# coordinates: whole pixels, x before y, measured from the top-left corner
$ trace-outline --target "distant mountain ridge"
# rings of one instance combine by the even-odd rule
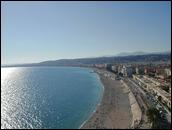
[[[170,49],[169,51],[159,52],[145,52],[141,51],[131,52],[122,52],[115,55],[105,55],[97,57],[91,57],[93,58],[106,57],[112,57],[125,56],[133,56],[142,55],[155,54],[171,54],[171,53]]]
[[[149,53],[141,52],[127,53],[116,56],[103,57],[87,58],[68,59],[53,60],[49,61],[45,61],[38,63],[25,64],[15,65],[16,66],[78,66],[94,64],[114,63],[124,63],[141,62],[145,63],[148,62],[166,61],[171,61],[171,51],[166,51],[168,52],[163,52]],[[10,65],[9,65],[7,66],[12,66]]]
[[[170,54],[171,52],[171,51],[157,52],[146,52],[139,51],[135,52],[123,52],[113,56],[133,56],[142,55],[155,54]],[[110,57],[113,55],[109,56],[104,56],[106,57]]]
[[[144,55],[149,53],[146,52],[123,52],[125,53],[120,53],[116,56],[125,56],[138,55]]]

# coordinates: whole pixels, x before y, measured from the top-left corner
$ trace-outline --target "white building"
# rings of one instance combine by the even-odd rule
[[[122,73],[122,66],[119,65],[118,68],[118,74],[121,73]]]
[[[137,66],[135,69],[137,76],[139,73],[139,68]]]
[[[169,88],[169,92],[171,95],[171,84],[170,82]]]
[[[159,95],[162,99],[162,102],[166,103],[169,108],[171,108],[171,94],[170,94],[163,90],[158,87],[156,86],[158,86],[156,82],[151,82],[154,80],[151,80],[148,78],[144,76],[140,77],[142,76],[139,76],[133,75],[133,78],[139,82],[139,84],[149,92],[153,93],[151,94],[156,94],[157,96],[155,97],[159,97]]]
[[[115,72],[117,71],[117,66],[114,65],[110,68]]]
[[[126,76],[130,76],[128,77],[132,76],[133,70],[134,69],[130,66],[123,66],[122,70],[123,68],[122,72],[123,70],[123,75]]]
[[[121,72],[123,75],[124,76],[125,76],[125,72],[126,72],[125,66],[122,66],[121,71]]]
[[[167,76],[171,76],[171,70],[166,68],[165,71],[167,75]]]

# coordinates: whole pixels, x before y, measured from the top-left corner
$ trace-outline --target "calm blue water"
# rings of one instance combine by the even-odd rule
[[[98,103],[101,99],[103,91],[102,85],[95,73],[90,73],[91,69],[86,68],[72,67],[12,67],[10,68],[1,68],[1,128],[78,128],[89,116],[95,109]]]

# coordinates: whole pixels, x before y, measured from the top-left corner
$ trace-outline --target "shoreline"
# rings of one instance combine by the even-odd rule
[[[100,106],[103,99],[104,92],[105,88],[100,78],[100,75],[96,72],[95,71],[95,69],[94,68],[90,68],[94,71],[94,73],[96,73],[96,75],[101,84],[101,86],[103,89],[103,91],[101,95],[99,103],[97,104],[95,109],[84,122],[80,125],[78,129],[82,129],[82,127],[89,121],[87,120],[91,120],[90,119],[94,114],[97,110],[98,107]]]
[[[91,128],[95,129],[100,128],[98,129],[107,128],[111,128],[109,129],[118,128],[128,128],[130,127],[132,118],[128,96],[123,89],[125,87],[120,84],[120,81],[115,81],[108,77],[106,77],[101,73],[100,73],[102,70],[92,68],[94,71],[98,76],[101,83],[103,87],[103,93],[100,101],[97,105],[95,110],[90,114],[89,118],[82,123],[79,128],[80,129],[91,129]],[[122,123],[123,125],[120,124]]]

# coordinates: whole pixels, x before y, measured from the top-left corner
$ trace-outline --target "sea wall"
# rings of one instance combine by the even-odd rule
[[[122,80],[121,79],[121,83],[126,87],[126,89],[130,90],[129,91],[128,95],[131,108],[132,117],[132,121],[130,127],[131,128],[136,128],[139,124],[141,120],[142,116],[142,113],[140,108],[135,98],[135,97],[130,89],[126,83]]]

